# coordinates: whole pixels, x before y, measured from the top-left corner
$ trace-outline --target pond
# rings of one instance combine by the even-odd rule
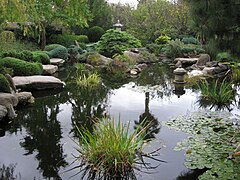
[[[193,89],[186,88],[182,89],[174,86],[172,70],[168,67],[155,64],[145,71],[139,77],[124,81],[118,82],[115,80],[109,81],[110,77],[103,77],[104,84],[97,89],[92,91],[80,89],[72,82],[74,79],[74,73],[71,67],[66,68],[66,70],[59,72],[58,77],[66,82],[66,86],[62,91],[33,92],[36,98],[34,105],[17,109],[18,116],[14,121],[0,126],[0,175],[3,170],[11,172],[9,176],[24,180],[41,179],[81,179],[81,174],[74,176],[79,170],[66,171],[79,164],[79,162],[72,163],[78,154],[75,149],[76,131],[75,125],[84,126],[91,129],[93,124],[91,120],[94,117],[102,117],[108,115],[116,119],[120,118],[122,122],[126,123],[130,121],[132,129],[142,121],[146,116],[154,122],[151,127],[153,131],[151,135],[158,140],[151,142],[150,151],[162,146],[159,159],[166,161],[166,163],[162,163],[156,169],[147,171],[147,173],[137,172],[137,179],[151,180],[156,179],[170,180],[177,179],[196,179],[199,172],[194,172],[190,171],[183,165],[184,161],[184,151],[172,151],[176,143],[187,137],[187,134],[174,131],[160,124],[165,121],[174,116],[198,110],[200,106],[196,103],[199,92]],[[150,162],[154,165],[155,162]]]

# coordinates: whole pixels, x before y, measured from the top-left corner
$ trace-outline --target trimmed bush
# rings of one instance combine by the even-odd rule
[[[0,33],[0,42],[3,43],[14,43],[16,40],[14,33],[10,31],[4,31]]]
[[[200,43],[196,38],[192,37],[186,37],[182,39],[182,42],[185,44],[192,44],[199,45]]]
[[[11,93],[11,90],[10,85],[8,81],[4,75],[2,74],[0,74],[0,92],[9,93]]]
[[[99,42],[98,41],[97,49],[99,52],[100,53],[108,57],[111,57],[116,54],[121,54],[126,50],[130,48],[136,48],[141,47],[141,42],[133,36],[132,35],[125,32],[118,31],[118,30],[111,29],[107,31],[106,32],[101,38]]]
[[[147,43],[146,48],[150,53],[154,53],[155,55],[159,55],[161,53],[161,49],[166,46],[162,44],[150,43],[152,44],[148,44]]]
[[[98,26],[95,26],[91,27],[88,31],[88,37],[90,42],[96,42],[100,40],[101,36],[105,33],[104,29]]]
[[[50,44],[46,46],[44,50],[46,51],[50,51],[59,47],[64,47],[65,49],[65,47],[59,44]]]
[[[42,51],[35,51],[37,52],[32,52],[33,56],[33,60],[34,62],[38,62],[42,64],[50,64],[50,58],[46,52]]]
[[[66,60],[67,60],[68,56],[68,52],[67,47],[66,49],[63,45],[62,47],[58,47],[48,52],[49,57],[52,58],[60,58]]]
[[[13,69],[13,73],[16,77],[16,75],[23,76],[37,75],[42,74],[43,69],[41,64],[39,63],[32,63],[28,62],[18,59],[10,57],[6,57],[1,59],[0,60],[0,66]]]
[[[2,53],[1,56],[2,58],[7,57],[11,57],[26,61],[30,62],[33,61],[33,55],[30,51],[26,50],[19,52],[18,52],[14,50],[10,50],[12,51],[7,51]]]
[[[89,43],[89,41],[88,36],[84,35],[77,35],[79,36],[75,36],[77,37],[77,41],[83,43]]]
[[[66,47],[70,47],[71,45],[75,45],[75,41],[84,43],[88,43],[89,41],[87,36],[85,35],[80,35],[64,34],[53,34],[55,35],[51,35],[48,42],[62,45]]]

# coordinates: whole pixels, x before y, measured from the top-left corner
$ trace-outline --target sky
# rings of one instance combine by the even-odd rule
[[[133,6],[136,6],[137,4],[137,0],[106,0],[110,3],[116,3],[121,2],[119,3],[123,4],[127,3]]]

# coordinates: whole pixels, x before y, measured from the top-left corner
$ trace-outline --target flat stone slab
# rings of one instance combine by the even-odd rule
[[[43,67],[43,74],[46,75],[51,75],[55,73],[58,69],[58,66],[56,65],[42,65]]]
[[[13,77],[13,81],[16,87],[21,89],[36,90],[54,89],[59,88],[63,88],[65,85],[65,83],[59,79],[55,77],[51,76],[41,76],[38,75],[34,76],[17,76]]]
[[[197,63],[198,59],[199,58],[175,58],[174,62],[177,63],[179,61],[183,64],[192,64],[190,65]]]
[[[52,65],[61,66],[64,64],[65,60],[58,58],[51,58],[50,61]]]

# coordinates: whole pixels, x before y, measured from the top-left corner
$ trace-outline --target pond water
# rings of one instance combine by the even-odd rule
[[[134,78],[125,82],[108,81],[109,77],[104,79],[104,85],[95,90],[91,91],[80,89],[72,82],[74,78],[74,73],[69,73],[73,68],[67,68],[66,70],[59,73],[58,77],[67,83],[66,87],[60,91],[35,92],[34,95],[36,97],[34,105],[17,109],[18,117],[12,122],[0,126],[0,175],[4,168],[10,171],[10,174],[17,179],[29,180],[36,179],[70,179],[71,175],[73,180],[81,178],[81,174],[74,176],[79,170],[66,171],[79,164],[79,162],[72,163],[78,154],[75,149],[76,145],[74,141],[77,134],[75,124],[87,127],[92,128],[91,117],[102,117],[108,115],[116,119],[120,118],[122,122],[126,123],[130,121],[132,129],[146,117],[150,118],[153,122],[151,128],[156,130],[150,135],[158,139],[150,144],[149,150],[153,150],[161,146],[160,155],[160,159],[166,161],[154,170],[150,170],[145,173],[137,172],[137,179],[151,180],[160,179],[166,180],[181,179],[196,179],[198,172],[192,172],[185,168],[184,164],[184,151],[177,152],[172,150],[176,143],[187,137],[186,134],[172,130],[160,124],[165,121],[174,116],[187,113],[191,111],[196,111],[200,108],[196,102],[199,92],[191,89],[175,87],[173,83],[172,74],[168,67],[158,65],[154,65],[142,73],[140,77]],[[155,162],[150,162],[154,165]]]

